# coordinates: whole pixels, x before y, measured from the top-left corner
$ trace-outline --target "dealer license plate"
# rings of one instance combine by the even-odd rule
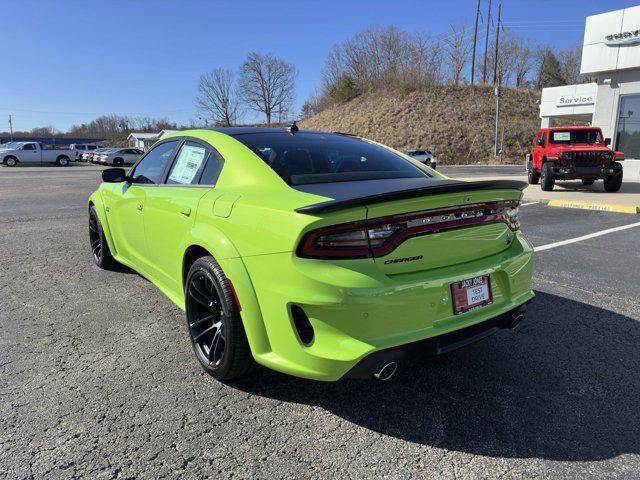
[[[480,276],[458,282],[451,285],[454,311],[456,315],[484,306],[492,302],[490,280],[489,276]]]

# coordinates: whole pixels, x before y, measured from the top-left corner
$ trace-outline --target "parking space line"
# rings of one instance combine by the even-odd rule
[[[640,227],[640,222],[635,223],[612,228],[593,233],[586,235],[541,246],[534,247],[534,251],[538,252],[554,248],[565,245],[582,241],[612,233],[636,227]]]
[[[520,205],[521,207],[537,204],[541,203],[537,201],[535,201],[533,202],[523,203]]]

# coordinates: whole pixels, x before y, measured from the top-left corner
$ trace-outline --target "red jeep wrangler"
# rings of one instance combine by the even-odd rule
[[[535,138],[533,152],[527,155],[527,164],[528,180],[530,184],[536,184],[540,182],[542,190],[552,191],[556,180],[568,180],[581,179],[584,185],[591,185],[598,179],[604,179],[604,189],[608,192],[617,192],[621,187],[623,176],[623,167],[618,161],[624,160],[624,155],[607,148],[610,143],[610,139],[604,139],[600,127],[553,127],[539,130]]]

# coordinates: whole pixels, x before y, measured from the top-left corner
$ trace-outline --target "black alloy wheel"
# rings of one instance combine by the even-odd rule
[[[218,380],[224,381],[242,377],[254,370],[256,366],[247,340],[239,310],[232,288],[222,269],[212,256],[205,256],[196,260],[190,268],[185,284],[185,302],[187,322],[193,349],[199,362],[205,371]]]
[[[199,360],[214,369],[219,368],[224,358],[226,341],[225,332],[225,310],[212,279],[203,271],[197,271],[190,279],[187,294],[187,301],[188,323],[193,345]]]
[[[93,259],[97,266],[104,269],[111,269],[117,264],[111,253],[108,245],[105,239],[104,234],[95,206],[91,206],[89,214],[89,235],[90,245],[92,252]]]
[[[94,260],[98,265],[103,257],[103,252],[101,243],[98,219],[93,208],[90,213],[89,220],[89,233],[90,243]]]

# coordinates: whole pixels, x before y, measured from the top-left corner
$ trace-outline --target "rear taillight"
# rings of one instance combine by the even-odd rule
[[[415,212],[394,216],[372,219],[366,222],[362,221],[321,228],[307,233],[298,248],[298,255],[307,258],[364,258],[385,256],[408,238],[449,230],[493,223],[505,223],[513,232],[520,227],[518,208],[519,202],[512,202],[498,202],[487,204],[476,204]]]
[[[298,255],[302,257],[313,258],[365,258],[371,256],[366,228],[366,222],[360,221],[317,229],[306,234],[298,249]]]

